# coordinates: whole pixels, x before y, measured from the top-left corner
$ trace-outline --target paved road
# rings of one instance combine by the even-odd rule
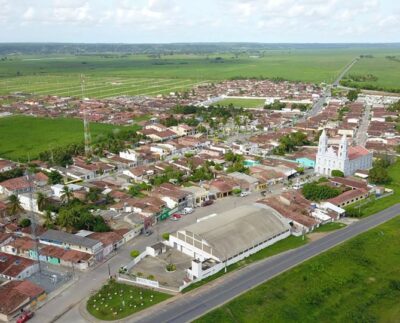
[[[125,322],[172,322],[176,323],[193,321],[192,320],[223,304],[233,298],[299,264],[304,261],[321,253],[339,244],[395,217],[400,214],[400,203],[394,206],[374,215],[353,224],[341,230],[334,232],[319,240],[317,240],[295,250],[266,260],[249,266],[234,273],[220,282],[208,285],[202,288],[201,291],[196,291],[177,298],[168,304],[147,310],[128,320]]]
[[[364,147],[365,147],[368,137],[368,131],[369,119],[371,107],[370,105],[366,105],[363,116],[362,117],[360,125],[358,129],[355,138],[355,143]]]
[[[341,80],[345,75],[353,66],[357,61],[358,63],[359,58],[357,56],[352,62],[348,64],[338,77],[333,83],[332,85],[336,87],[340,85],[340,82]]]
[[[254,193],[246,197],[229,197],[219,200],[211,206],[201,208],[197,208],[195,212],[189,215],[185,216],[179,221],[173,221],[167,220],[158,224],[151,229],[155,231],[151,236],[147,237],[142,235],[136,238],[121,248],[115,256],[92,270],[84,273],[76,273],[78,276],[78,281],[46,304],[36,312],[32,322],[42,323],[55,321],[60,322],[84,322],[79,313],[77,304],[84,298],[88,296],[91,292],[98,289],[108,278],[108,266],[110,266],[111,273],[115,274],[121,266],[127,264],[130,260],[130,251],[133,249],[144,250],[146,246],[153,244],[160,240],[163,232],[173,232],[188,225],[195,223],[197,218],[203,217],[213,213],[219,213],[230,209],[244,203],[251,203],[261,198],[261,193]],[[273,194],[279,192],[281,185],[273,187]]]

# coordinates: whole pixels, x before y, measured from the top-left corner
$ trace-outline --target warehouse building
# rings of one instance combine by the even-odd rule
[[[219,271],[229,265],[235,263],[268,246],[291,235],[290,226],[287,220],[282,217],[273,209],[265,205],[257,204],[250,204],[241,206],[229,211],[218,214],[214,214],[198,220],[198,222],[180,230],[175,233],[170,235],[169,242],[171,246],[184,253],[194,258],[192,265],[188,272],[190,279],[202,279]]]

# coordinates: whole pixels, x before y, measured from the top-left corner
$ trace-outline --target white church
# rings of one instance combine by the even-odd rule
[[[372,154],[365,148],[361,146],[348,146],[346,134],[343,136],[338,147],[336,146],[328,146],[328,138],[324,129],[319,140],[318,153],[317,151],[316,159],[315,172],[322,175],[330,176],[333,169],[334,170],[339,170],[343,172],[345,176],[353,175],[357,170],[364,169],[368,169],[372,167]]]

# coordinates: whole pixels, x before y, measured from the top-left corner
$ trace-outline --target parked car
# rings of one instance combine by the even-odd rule
[[[182,214],[186,215],[194,212],[194,209],[190,207],[186,207],[182,210]]]
[[[22,323],[26,322],[33,317],[34,313],[30,311],[26,311],[22,313],[18,318],[16,322],[17,323]]]
[[[146,230],[144,233],[145,236],[150,236],[153,232],[150,230]]]
[[[211,200],[207,200],[202,203],[202,205],[203,207],[211,205],[215,202],[214,201],[210,199]]]
[[[179,214],[176,213],[172,215],[171,220],[176,221],[177,221],[183,217]]]
[[[245,197],[250,195],[250,192],[246,191],[244,191],[240,193],[240,197]]]

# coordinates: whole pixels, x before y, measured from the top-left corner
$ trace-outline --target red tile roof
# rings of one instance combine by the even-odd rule
[[[370,152],[365,148],[361,146],[350,146],[349,149],[348,156],[350,160],[353,160],[366,155],[370,154]]]

